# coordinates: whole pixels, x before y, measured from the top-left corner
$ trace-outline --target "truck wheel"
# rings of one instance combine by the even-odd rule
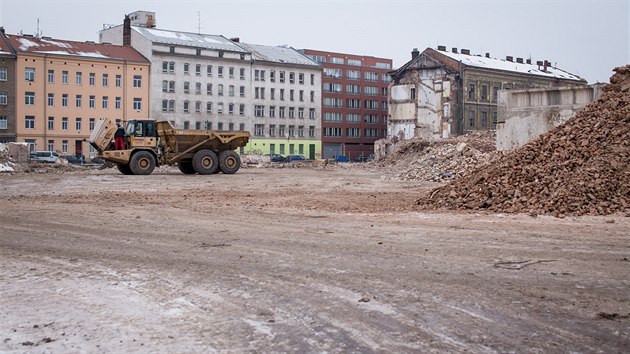
[[[197,152],[193,155],[192,165],[195,171],[200,174],[203,175],[213,174],[217,169],[218,167],[218,159],[215,153],[210,150],[205,149]]]
[[[139,151],[134,154],[131,158],[129,166],[134,175],[148,175],[152,173],[155,167],[156,162],[154,156],[150,152],[146,151]]]
[[[192,160],[183,160],[178,163],[178,167],[181,172],[185,174],[192,174],[196,173],[195,169],[194,169],[192,164]]]
[[[120,172],[125,175],[133,175],[133,173],[128,165],[117,164],[117,167]]]
[[[240,168],[241,163],[240,158],[237,153],[232,150],[224,150],[219,155],[219,169],[225,174],[233,174],[237,172]]]

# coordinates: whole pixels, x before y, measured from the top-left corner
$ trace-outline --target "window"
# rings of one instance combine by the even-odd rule
[[[378,101],[370,100],[365,100],[364,103],[364,108],[370,110],[374,110],[378,109],[379,105],[379,103]]]
[[[62,107],[68,107],[68,94],[62,94]]]
[[[360,66],[362,65],[362,61],[357,59],[347,59],[347,65],[356,66]]]
[[[245,68],[240,68],[240,78],[241,80],[245,80]]]
[[[68,153],[68,140],[62,140],[62,152],[64,153]]]
[[[234,95],[235,89],[234,85],[229,85],[229,88],[228,93],[230,97],[233,97]],[[262,97],[264,100],[264,87],[262,90]]]
[[[170,74],[174,74],[175,70],[175,63],[173,62],[169,62],[169,72]]]
[[[468,113],[468,127],[471,128],[475,127],[476,111],[472,110],[469,110]]]
[[[200,130],[201,128],[201,122],[197,121],[195,123],[195,128],[196,130]]]
[[[471,100],[476,100],[476,97],[475,84],[471,84],[473,83],[469,84],[468,93],[468,99]]]
[[[255,115],[255,117],[264,117],[264,105],[255,105],[255,111],[254,109]]]
[[[212,84],[208,83],[206,89],[207,96],[208,95],[212,95]]]
[[[167,80],[163,80],[162,83],[162,92],[168,92],[168,82]]]
[[[184,113],[189,113],[189,101],[187,100],[185,100],[183,104],[183,109]]]
[[[285,125],[279,125],[279,128],[278,135],[282,137],[286,136],[285,131]],[[281,144],[280,151],[280,153],[283,153],[284,151],[284,144]]]
[[[284,83],[285,81],[285,73],[284,71],[280,71],[279,74],[279,81],[280,83]]]
[[[162,112],[167,112],[168,110],[168,100],[164,99],[163,101],[162,99]]]
[[[196,56],[201,56],[202,51],[200,50],[202,49],[196,49]]]
[[[330,60],[331,63],[336,64],[344,64],[345,62],[343,58],[333,57],[331,57]]]
[[[120,110],[121,108],[121,97],[115,97],[115,109]]]
[[[75,104],[77,109],[78,108],[82,107],[82,95],[76,95]]]
[[[481,88],[481,100],[486,101],[488,100],[488,86],[486,85],[482,85]]]
[[[89,96],[89,108],[95,108],[95,97],[96,96],[93,95]]]
[[[481,128],[487,128],[488,126],[488,112],[482,110],[480,120]]]
[[[224,67],[220,66],[218,68],[218,77],[221,78],[223,77],[223,68]]]
[[[276,125],[273,125],[273,124],[269,126],[269,136],[271,137],[275,137],[276,135]]]
[[[279,117],[281,118],[285,118],[285,108],[286,107],[282,106],[280,107],[279,108]]]
[[[136,88],[141,88],[142,86],[142,76],[140,75],[134,75],[133,82],[133,87]]]
[[[8,129],[8,121],[6,116],[0,116],[0,129]]]
[[[217,113],[219,114],[223,114],[224,104],[220,102],[220,103],[217,104]],[[220,129],[222,129],[221,127]]]
[[[309,111],[309,119],[315,119],[315,108],[310,108]]]
[[[8,103],[8,99],[7,92],[4,91],[0,91],[0,105],[7,105]]]
[[[291,137],[295,137],[295,126],[293,125],[289,125],[288,130],[288,136]]]
[[[229,115],[233,115],[234,113],[234,104],[230,103],[228,106],[228,113]]]
[[[212,65],[207,65],[207,76],[210,77],[212,76]]]
[[[313,75],[312,73],[310,76],[310,84],[313,85],[314,85],[315,77],[314,73]]]
[[[188,63],[184,63],[184,75],[189,75],[189,70],[190,64]]]
[[[82,125],[82,118],[77,117],[75,121],[75,128],[77,131],[81,131]]]
[[[96,74],[94,73],[89,73],[89,79],[88,77],[89,83],[90,86],[95,86]]]
[[[218,126],[218,130],[223,130],[223,124],[224,123],[220,122],[216,125]]]
[[[245,116],[245,104],[240,104],[239,107],[239,115],[243,116],[244,114]]]
[[[333,112],[324,112],[323,122],[335,122],[340,123],[342,120],[342,115],[341,113]]]
[[[498,97],[498,93],[499,87],[495,87],[497,86],[493,87],[492,98],[492,102],[497,102]]]
[[[314,100],[315,92],[314,91],[310,91],[310,102],[314,102]]]
[[[315,126],[309,126],[309,137],[315,137]]]
[[[62,130],[66,131],[67,129],[68,131],[68,118],[66,117],[62,117]]]
[[[168,105],[168,112],[174,112],[175,110],[175,101],[173,100],[169,100]]]
[[[184,93],[189,93],[190,91],[190,83],[188,82],[184,82]]]
[[[170,93],[174,93],[175,91],[175,81],[169,81],[169,91]]]
[[[234,77],[234,71],[235,71],[234,67],[229,67],[228,72],[230,80],[231,79],[235,78]]]
[[[206,113],[212,113],[212,104],[211,102],[207,102],[206,105]]]
[[[360,115],[358,114],[347,114],[346,117],[346,122],[349,123],[359,123],[360,121]]]
[[[496,128],[498,121],[498,116],[496,111],[492,113],[492,129],[496,129]]]
[[[107,109],[108,107],[108,96],[103,96],[102,99],[102,107],[103,109]]]
[[[201,64],[196,64],[195,68],[195,72],[196,76],[201,76]]]
[[[374,72],[365,72],[364,75],[365,80],[370,81],[378,81],[378,73]]]
[[[103,88],[104,87],[108,87],[108,84],[109,80],[108,82],[109,77],[108,74],[103,74],[102,81]]]
[[[372,138],[376,138],[377,136],[377,129],[371,128],[369,129],[365,129],[364,132],[364,137]]]
[[[197,82],[195,85],[195,94],[201,94],[201,83]]]
[[[133,101],[133,109],[137,111],[141,111],[142,109],[142,98],[134,98]]]
[[[68,84],[68,71],[62,71],[62,84]]]
[[[295,107],[289,107],[289,118],[295,118]]]
[[[284,100],[284,95],[285,91],[284,89],[280,89],[280,100]]]
[[[352,138],[356,138],[360,137],[360,128],[346,128],[346,137]]]
[[[35,127],[35,117],[33,116],[25,116],[25,128],[28,129],[34,129]]]
[[[293,101],[294,101],[294,91],[292,88],[290,91],[290,100]]]
[[[301,107],[299,108],[298,109],[298,118],[303,119],[304,119],[304,109],[305,108]]]
[[[162,66],[162,73],[168,73],[169,65],[170,64],[166,61],[163,61]]]
[[[6,68],[4,68],[0,68],[0,81],[7,81],[6,80]],[[54,70],[48,70],[48,83],[54,83]],[[4,69],[4,80],[2,79],[3,73],[2,75],[2,71]]]
[[[346,102],[346,106],[347,108],[356,109],[360,108],[360,100],[356,99],[347,99]]]
[[[239,91],[240,97],[245,97],[245,86],[240,86]]]
[[[323,63],[326,62],[326,58],[325,56],[317,55],[308,55],[308,57],[315,61],[319,63]]]
[[[255,124],[255,136],[264,136],[264,124]]]
[[[47,145],[48,152],[49,151],[53,151],[54,149],[54,140],[48,140]]]
[[[92,131],[94,130],[95,126],[95,118],[90,118],[89,121],[89,130]]]
[[[35,79],[35,68],[31,68],[27,67],[26,69],[25,67],[25,80],[28,81],[34,81]]]
[[[34,105],[35,103],[35,93],[33,92],[25,92],[25,105]]]
[[[175,48],[174,46],[170,46],[169,48],[169,52],[171,53],[175,53]]]
[[[77,85],[82,85],[82,72],[76,72],[75,78],[76,84]]]
[[[54,117],[48,117],[48,130],[54,130]]]
[[[374,114],[367,114],[369,115],[365,115],[364,122],[368,124],[377,124],[378,122],[378,116]]]
[[[357,70],[348,70],[347,69],[346,74],[347,79],[355,80],[359,80],[360,78],[360,72]]]
[[[410,99],[414,101],[415,101],[416,97],[416,88],[414,87],[412,87],[410,91]]]
[[[304,126],[300,126],[302,125],[298,126],[298,137],[304,137]]]
[[[219,96],[223,96],[223,84],[219,84],[218,87],[218,94]]]
[[[342,135],[342,128],[336,127],[327,127],[323,128],[323,135],[327,137],[341,137]]]
[[[275,111],[276,107],[274,106],[270,106],[269,109],[269,117],[274,118],[275,118]]]
[[[343,107],[342,100],[341,98],[331,98],[325,97],[324,100],[324,104],[322,104],[326,107],[330,107],[341,108]]]
[[[379,88],[374,86],[364,86],[364,91],[365,95],[373,96],[377,96],[379,93]],[[415,88],[412,88],[412,91],[415,96]]]
[[[275,82],[276,79],[275,70],[270,70],[270,82]]]
[[[386,82],[387,83],[391,82],[391,76],[388,74],[382,74],[382,82]]]
[[[298,80],[299,84],[304,84],[304,73],[299,73],[298,76]]]
[[[295,82],[295,74],[294,72],[290,72],[289,75],[289,82],[290,84],[294,84]]]
[[[49,93],[48,96],[48,105],[49,107],[53,107],[54,105],[54,95],[53,93]]]

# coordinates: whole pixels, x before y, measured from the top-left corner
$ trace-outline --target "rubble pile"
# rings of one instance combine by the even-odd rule
[[[497,159],[491,164],[467,172],[459,179],[432,191],[429,196],[417,200],[417,204],[423,207],[472,210],[489,210],[498,212],[544,214],[560,217],[572,215],[601,215],[630,212],[630,65],[616,69],[610,83],[603,88],[604,92],[598,100],[585,107],[564,124],[524,146]]]
[[[374,162],[373,165],[398,171],[397,178],[404,180],[418,180],[439,182],[453,179],[478,166],[487,163],[496,157],[495,141],[494,132],[479,132],[456,137],[447,138],[432,142],[416,139],[400,142],[392,153]]]
[[[24,143],[8,143],[4,144],[0,144],[0,172],[20,172],[28,170],[29,152],[28,145]]]

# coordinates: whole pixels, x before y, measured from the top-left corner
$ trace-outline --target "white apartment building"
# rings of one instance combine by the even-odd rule
[[[283,46],[267,46],[242,43],[241,45],[252,54],[251,79],[251,89],[253,116],[253,148],[267,153],[288,154],[300,154],[312,159],[321,156],[321,66],[309,58],[292,48]]]
[[[137,12],[125,17],[125,24],[104,29],[100,33],[100,42],[131,45],[151,62],[150,114],[153,119],[171,121],[175,127],[186,129],[246,130],[253,134],[249,144],[241,149],[241,153],[259,153],[300,154],[312,159],[321,157],[321,66],[292,48],[243,44],[218,35],[201,34],[150,28],[143,22],[155,23],[155,15],[151,13],[151,21],[135,21],[133,27],[130,18],[142,17]]]

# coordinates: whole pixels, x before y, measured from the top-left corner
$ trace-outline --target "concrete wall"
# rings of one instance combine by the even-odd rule
[[[535,139],[542,134],[562,124],[575,115],[581,108],[599,98],[601,91],[601,84],[579,87],[569,87],[548,89],[506,90],[499,91],[498,98],[498,109],[499,121],[496,134],[496,146],[498,150],[510,150],[522,146]]]

